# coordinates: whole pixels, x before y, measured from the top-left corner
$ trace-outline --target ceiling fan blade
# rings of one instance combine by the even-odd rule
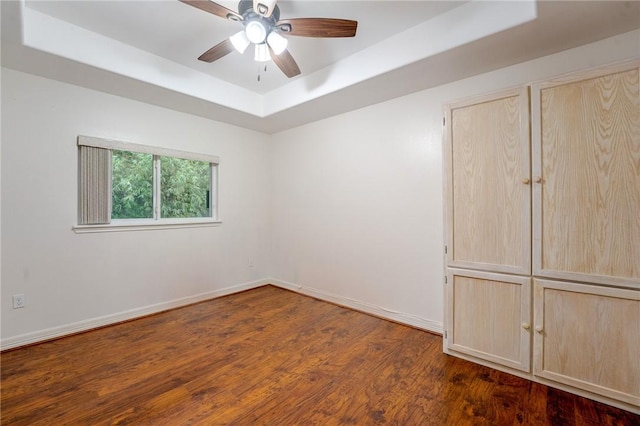
[[[215,61],[219,59],[232,52],[234,49],[233,45],[229,39],[227,39],[222,42],[211,48],[201,55],[198,59],[199,60],[210,63]]]
[[[178,0],[184,3],[215,15],[223,18],[232,20],[237,21],[242,21],[243,17],[237,13],[221,5],[216,3],[209,0]]]
[[[275,8],[276,0],[253,0],[253,8],[254,12],[267,18],[271,16]]]
[[[296,36],[325,38],[338,37],[355,37],[358,22],[353,20],[326,18],[295,18],[281,20],[276,23],[276,28],[284,34]]]
[[[284,74],[289,78],[295,77],[301,73],[300,69],[292,56],[289,51],[285,49],[281,54],[277,55],[272,51],[274,50],[269,47],[270,54],[273,61]]]

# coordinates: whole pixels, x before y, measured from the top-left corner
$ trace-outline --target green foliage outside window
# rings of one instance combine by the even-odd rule
[[[112,219],[153,218],[153,155],[113,150],[112,155]]]
[[[209,192],[211,175],[210,170],[210,163],[200,161],[188,160],[172,157],[161,157],[161,218],[180,218],[209,217]]]
[[[161,218],[186,218],[209,217],[211,177],[211,166],[208,162],[188,160],[172,157],[160,157],[160,168]],[[112,219],[120,219],[153,218],[153,171],[154,155],[114,150],[112,154]]]

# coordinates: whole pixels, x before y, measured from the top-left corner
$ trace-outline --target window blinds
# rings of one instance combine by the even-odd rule
[[[79,145],[79,218],[78,220],[80,225],[98,224],[106,224],[110,223],[111,183],[110,175],[111,163],[111,150],[83,145]]]

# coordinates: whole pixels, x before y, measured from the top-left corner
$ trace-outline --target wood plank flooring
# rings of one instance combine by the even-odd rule
[[[167,425],[423,425],[640,425],[639,416],[443,354],[441,337],[270,286],[260,288],[125,323],[1,354],[1,425],[100,425],[104,424]]]

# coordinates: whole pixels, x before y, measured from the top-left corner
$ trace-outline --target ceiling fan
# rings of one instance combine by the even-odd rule
[[[259,62],[264,62],[272,60],[285,75],[290,78],[299,75],[301,71],[287,48],[288,40],[282,35],[322,38],[347,37],[355,37],[357,28],[357,21],[344,19],[324,18],[297,18],[280,20],[280,10],[275,0],[240,0],[237,13],[219,4],[209,0],[179,0],[182,2],[228,20],[239,22],[243,25],[244,29],[225,40],[203,53],[198,59],[205,62],[213,62],[236,50],[242,54],[251,43],[255,45],[254,59]]]

